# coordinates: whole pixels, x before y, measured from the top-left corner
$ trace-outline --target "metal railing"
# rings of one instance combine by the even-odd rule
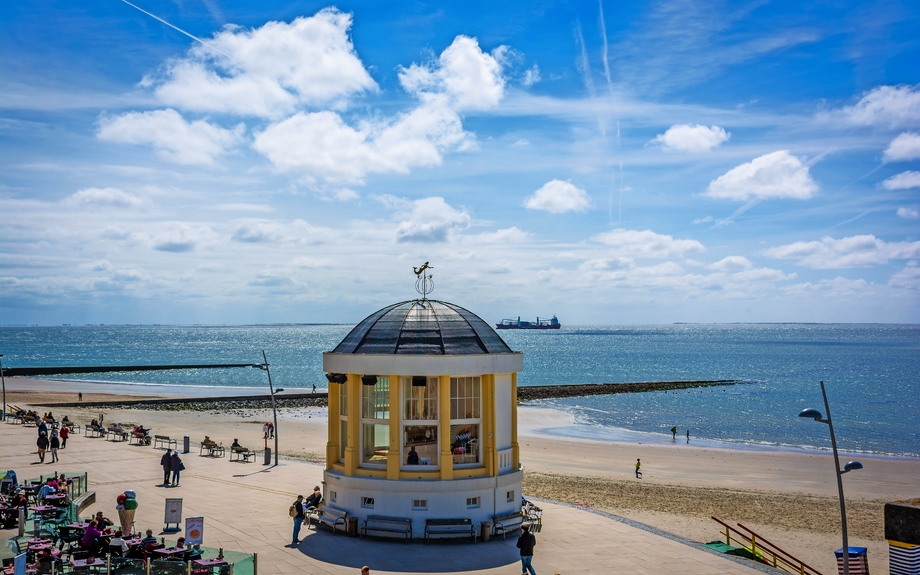
[[[739,523],[735,525],[747,533],[740,532],[714,516],[710,518],[723,526],[725,531],[719,531],[724,537],[727,545],[732,547],[732,540],[747,550],[757,559],[774,567],[792,573],[797,573],[801,575],[822,575],[819,571],[793,556],[754,531]]]

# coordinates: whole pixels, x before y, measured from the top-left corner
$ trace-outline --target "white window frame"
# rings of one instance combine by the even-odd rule
[[[451,395],[450,400],[451,418],[450,423],[451,429],[447,430],[450,435],[450,442],[452,447],[454,438],[452,429],[456,425],[476,425],[478,429],[478,435],[476,439],[477,461],[465,463],[453,463],[453,452],[452,457],[453,468],[457,469],[476,468],[484,467],[482,439],[482,376],[451,376],[449,390]],[[454,390],[460,387],[462,380],[472,380],[468,383],[474,383],[476,391],[472,396],[465,395],[454,398]],[[472,413],[478,417],[452,418],[460,408],[472,404]]]
[[[412,377],[402,376],[400,380],[401,389],[400,400],[401,415],[399,440],[400,446],[400,469],[406,471],[435,471],[440,469],[440,437],[443,432],[439,424],[439,377],[427,377],[426,385],[428,390],[434,389],[434,395],[423,399],[411,398],[410,393],[412,389]],[[438,441],[435,451],[437,460],[428,465],[409,465],[405,463],[408,452],[405,441],[407,427],[434,427]],[[428,403],[428,419],[408,419],[410,409],[409,400],[416,401],[424,401]],[[416,414],[420,411],[416,409]]]
[[[386,468],[387,461],[377,463],[364,461],[365,425],[378,425],[385,426],[389,431],[389,418],[390,414],[389,397],[390,378],[386,376],[378,376],[376,386],[361,385],[361,395],[360,445],[359,466],[367,468]],[[379,408],[382,402],[386,407],[387,418],[365,417],[368,412],[373,416],[379,415],[383,412]],[[373,400],[369,406],[368,391],[373,391]],[[383,390],[377,389],[384,383],[386,384]],[[389,438],[388,444],[392,444],[392,438]],[[379,397],[382,392],[383,398]]]

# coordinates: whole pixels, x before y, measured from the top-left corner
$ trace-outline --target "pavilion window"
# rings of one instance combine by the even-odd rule
[[[431,469],[439,465],[438,389],[439,381],[437,377],[427,377],[424,385],[413,385],[413,377],[401,377],[403,403],[402,448],[401,458],[403,466],[412,469],[426,468]]]
[[[348,396],[347,390],[348,384],[338,384],[339,392],[339,417],[340,421],[339,450],[339,460],[344,463],[345,455],[345,451],[347,444]]]
[[[362,385],[361,412],[361,418],[362,466],[369,467],[379,466],[385,468],[389,449],[390,437],[389,416],[389,387],[390,383],[388,377],[377,377],[377,382],[374,386]]]
[[[451,419],[450,432],[451,450],[454,467],[475,467],[481,465],[481,377],[450,377],[450,397]]]

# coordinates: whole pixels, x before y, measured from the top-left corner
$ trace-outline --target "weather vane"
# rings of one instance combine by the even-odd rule
[[[426,271],[434,268],[426,261],[423,265],[417,268],[413,267],[414,272],[417,277],[415,288],[417,292],[423,296],[423,299],[427,299],[427,295],[433,291],[434,287],[432,276],[429,272],[426,275]]]

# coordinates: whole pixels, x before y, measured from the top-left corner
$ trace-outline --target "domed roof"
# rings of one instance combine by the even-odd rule
[[[342,354],[450,355],[497,354],[510,354],[514,353],[490,325],[473,313],[461,307],[445,302],[434,300],[410,300],[386,307],[370,315],[357,325],[339,344],[331,353]]]

